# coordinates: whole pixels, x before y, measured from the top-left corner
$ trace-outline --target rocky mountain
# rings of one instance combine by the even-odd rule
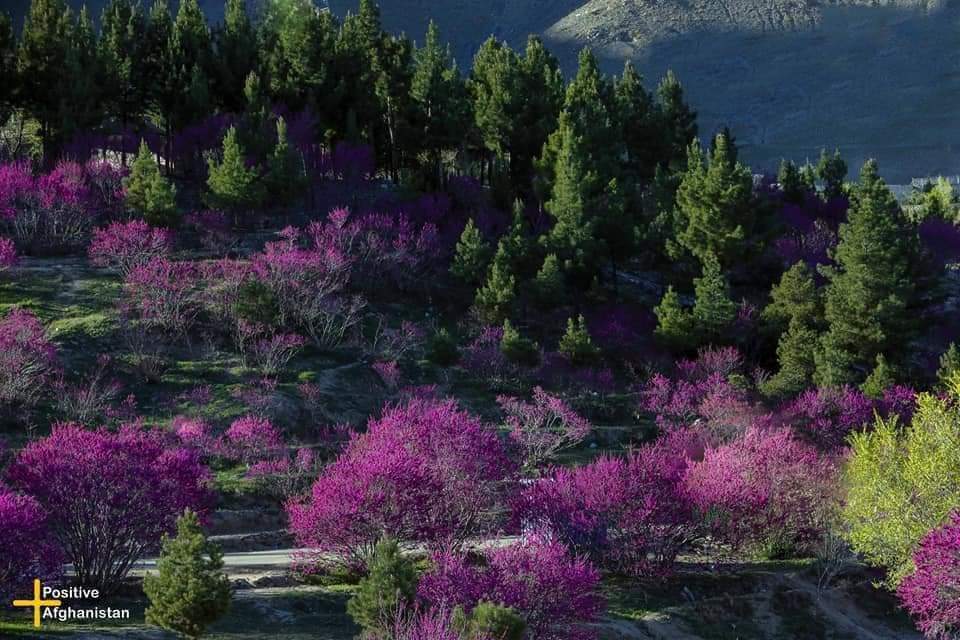
[[[600,54],[609,73],[619,72],[625,59],[633,59],[652,85],[670,67],[678,73],[701,117],[701,133],[708,135],[725,124],[731,127],[743,149],[743,157],[758,169],[775,167],[782,156],[800,160],[818,155],[821,146],[839,147],[854,167],[867,157],[877,157],[887,178],[901,183],[916,175],[960,173],[960,56],[955,55],[960,41],[960,0],[440,0],[380,0],[385,26],[420,40],[431,17],[437,21],[444,36],[451,41],[461,68],[468,68],[474,51],[490,34],[521,47],[529,33],[541,34],[571,72],[579,49],[588,45]],[[342,16],[356,6],[356,0],[325,0],[331,11]],[[221,0],[201,0],[213,22],[223,14]],[[30,0],[0,0],[0,5],[21,15]]]

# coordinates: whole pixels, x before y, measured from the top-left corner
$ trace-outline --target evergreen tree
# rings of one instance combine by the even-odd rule
[[[826,200],[841,197],[845,194],[844,183],[848,169],[838,150],[836,150],[832,156],[828,155],[825,150],[822,150],[816,169],[817,176],[823,185],[823,195]]]
[[[789,320],[788,329],[781,335],[777,347],[778,372],[761,385],[761,392],[768,397],[780,399],[794,396],[810,386],[815,370],[815,361],[814,356],[818,334],[814,329],[797,318]]]
[[[461,607],[455,608],[451,616],[451,625],[463,640],[522,640],[526,631],[526,622],[513,608],[481,600],[467,615]]]
[[[876,363],[873,370],[860,387],[864,394],[869,397],[877,400],[882,399],[885,391],[896,384],[895,374],[882,354],[878,354],[876,358]]]
[[[172,158],[172,143],[174,128],[174,112],[183,91],[183,86],[178,84],[179,79],[171,46],[173,31],[173,19],[166,0],[154,0],[147,23],[143,46],[144,75],[150,80],[146,85],[146,101],[147,111],[150,119],[163,130],[165,141],[163,154],[169,174]]]
[[[654,310],[658,323],[654,334],[660,342],[674,349],[684,351],[692,347],[696,342],[693,335],[694,324],[691,312],[683,307],[678,294],[671,285],[667,290],[660,303]]]
[[[388,39],[382,28],[379,6],[372,0],[361,0],[356,14],[348,13],[341,27],[336,41],[337,73],[339,78],[340,110],[343,119],[338,124],[340,132],[348,138],[369,140],[375,147],[380,147],[382,142],[377,137],[382,119],[387,108],[382,91],[370,90],[382,82],[382,75],[387,71],[386,62]],[[348,131],[353,126],[357,131]]]
[[[499,323],[506,318],[516,297],[516,282],[505,247],[500,243],[492,261],[487,278],[486,283],[476,292],[475,303],[483,318],[489,323]]]
[[[152,153],[144,141],[141,141],[138,153],[131,165],[130,175],[124,180],[126,206],[131,210],[142,215],[147,222],[155,226],[175,227],[178,221],[175,199],[175,188],[161,173]]]
[[[439,30],[436,24],[431,20],[424,45],[416,50],[414,58],[415,64],[411,85],[415,123],[420,135],[420,146],[427,158],[423,176],[427,184],[434,187],[439,186],[441,178],[441,154],[444,149],[452,148],[458,144],[470,118],[470,107],[465,84],[447,46],[441,45]]]
[[[236,214],[256,207],[263,200],[264,190],[256,170],[247,166],[243,151],[238,142],[236,129],[232,126],[224,136],[222,158],[219,163],[213,159],[209,159],[209,175],[207,183],[209,189],[208,200],[211,207],[225,209]]]
[[[598,347],[594,344],[588,331],[584,317],[580,315],[575,319],[569,317],[566,330],[559,343],[558,350],[569,359],[571,363],[580,366],[590,365],[596,362],[600,354]]]
[[[784,159],[781,163],[778,173],[777,179],[782,193],[784,201],[795,204],[802,204],[808,191],[807,186],[804,182],[800,171],[794,163]]]
[[[143,588],[150,604],[146,610],[147,622],[192,638],[200,638],[208,626],[222,616],[229,608],[231,597],[231,583],[223,570],[222,553],[218,545],[209,542],[203,534],[196,514],[187,509],[177,520],[177,535],[173,538],[164,535],[160,557],[157,563],[157,574],[149,573],[144,577]]]
[[[780,281],[771,291],[771,300],[760,315],[771,335],[779,335],[777,350],[779,371],[763,385],[762,390],[766,396],[781,398],[792,396],[809,386],[815,369],[815,354],[819,331],[823,323],[823,313],[821,295],[807,265],[801,260],[784,273]]]
[[[775,335],[783,332],[794,318],[808,327],[818,327],[822,323],[823,315],[821,297],[813,277],[806,263],[800,261],[795,264],[782,275],[780,282],[771,289],[770,302],[761,313],[761,318]]]
[[[146,110],[147,86],[145,39],[146,35],[146,20],[138,3],[133,3],[129,0],[111,0],[104,10],[101,20],[101,32],[98,51],[104,73],[103,84],[103,98],[108,115],[116,119],[122,130],[126,130],[131,124],[137,123]],[[126,165],[126,148],[121,153],[122,164]]]
[[[635,182],[642,185],[648,184],[654,177],[655,170],[663,152],[661,118],[652,96],[644,87],[642,78],[631,62],[627,61],[622,75],[616,83],[614,89],[617,113],[618,135],[623,140],[626,154],[624,164],[627,175]]]
[[[311,103],[321,107],[330,107],[329,101],[337,92],[333,75],[338,24],[330,11],[320,11],[311,0],[283,0],[268,3],[260,24],[261,58],[271,97],[277,102],[285,104],[296,112]],[[331,121],[334,117],[326,113],[329,109],[323,109]]]
[[[215,91],[217,105],[229,112],[236,113],[242,111],[245,105],[244,96],[245,79],[258,67],[258,46],[256,32],[248,14],[246,0],[225,0],[224,23],[214,36],[215,61]]]
[[[718,260],[708,253],[703,263],[701,277],[694,279],[695,291],[695,301],[692,316],[696,332],[701,341],[706,343],[723,341],[737,314],[737,306],[730,298],[729,286],[722,272]]]
[[[173,109],[170,114],[173,130],[179,130],[205,117],[210,111],[210,98],[209,83],[214,76],[212,50],[210,32],[197,0],[181,0],[174,23],[170,47],[172,83],[179,90],[173,101]]]
[[[657,102],[661,116],[663,137],[663,146],[666,152],[661,161],[666,167],[676,170],[682,167],[687,157],[687,148],[695,141],[698,131],[696,120],[698,114],[686,104],[682,86],[672,70],[668,70],[657,89]]]
[[[939,360],[939,367],[937,374],[938,386],[942,389],[948,389],[950,380],[960,371],[960,350],[954,342],[951,342],[946,352],[942,354]]]
[[[503,158],[512,153],[513,142],[515,138],[514,129],[518,124],[517,119],[523,103],[520,63],[518,56],[505,44],[491,37],[481,47],[474,58],[473,67],[467,84],[473,103],[474,121],[484,147],[494,157]]]
[[[504,250],[511,265],[512,270],[519,282],[534,278],[538,269],[540,256],[535,242],[528,232],[528,227],[523,202],[517,199],[514,203],[512,223],[500,241],[504,246]]]
[[[443,367],[448,367],[457,363],[460,359],[460,355],[456,338],[445,328],[440,328],[431,339],[428,345],[427,356],[428,360],[434,364]]]
[[[708,155],[704,166],[698,143],[694,142],[688,154],[688,167],[678,188],[677,201],[683,227],[679,232],[678,241],[702,262],[711,253],[724,267],[743,261],[754,226],[754,207],[752,175],[748,169],[735,161],[735,153],[726,136],[721,133],[715,138],[715,150]]]
[[[60,127],[64,140],[69,140],[79,131],[88,130],[102,123],[104,114],[102,97],[103,71],[97,48],[97,40],[92,19],[86,7],[83,6],[75,22],[70,24],[69,43],[66,59],[68,84],[66,99],[60,110]]]
[[[540,357],[539,345],[531,339],[522,336],[512,324],[508,318],[503,323],[503,335],[500,344],[501,351],[508,361],[524,366],[531,367],[538,365]]]
[[[599,176],[588,168],[585,147],[582,136],[576,133],[571,116],[565,111],[561,113],[559,130],[560,146],[554,167],[555,178],[550,199],[545,206],[556,223],[545,238],[547,249],[556,253],[563,261],[563,268],[581,288],[586,289],[596,272],[601,247],[596,242],[596,219],[593,215],[593,199],[602,189]]]
[[[293,204],[302,194],[306,186],[306,177],[300,156],[289,144],[287,137],[287,128],[285,120],[280,116],[276,124],[277,142],[267,161],[267,170],[265,176],[266,189],[271,202],[283,205]]]
[[[382,120],[380,124],[382,132],[377,135],[378,149],[383,159],[380,163],[387,167],[396,182],[399,178],[399,169],[406,164],[405,154],[408,150],[415,149],[412,121],[413,117],[411,90],[413,71],[413,44],[405,35],[389,37],[385,39],[380,71],[376,78],[375,91],[382,106]]]
[[[559,113],[563,107],[565,83],[558,61],[546,48],[538,37],[531,35],[528,39],[524,55],[519,61],[522,106],[513,129],[514,139],[511,145],[510,158],[510,171],[515,194],[524,194],[529,189],[533,175],[535,159],[539,156],[551,133],[557,129]],[[547,196],[543,195],[539,201],[544,201]]]
[[[861,172],[860,181],[853,191],[847,222],[840,226],[838,245],[832,254],[836,267],[820,269],[829,280],[825,295],[825,314],[828,330],[822,338],[816,355],[817,367],[816,381],[820,385],[836,385],[863,381],[880,353],[898,363],[915,331],[917,318],[921,317],[925,284],[919,268],[922,263],[915,230],[906,221],[894,196],[880,177],[875,161],[868,161]]]
[[[56,159],[58,146],[62,141],[61,121],[62,107],[68,103],[72,80],[69,76],[68,57],[71,48],[72,16],[64,0],[31,0],[30,9],[25,19],[17,55],[17,73],[19,77],[19,104],[39,123],[39,133],[43,146],[44,162],[51,163]]]
[[[364,637],[373,638],[387,637],[393,631],[397,618],[405,609],[413,604],[416,595],[417,577],[415,569],[411,561],[402,556],[397,541],[386,538],[378,542],[368,568],[368,575],[361,580],[354,595],[347,604],[347,611],[353,620],[363,629]]]
[[[18,90],[18,84],[16,54],[16,40],[11,17],[5,12],[0,10],[0,78],[4,78],[4,82],[0,84],[0,127],[6,124],[13,110],[14,100]]]
[[[538,306],[546,309],[556,307],[563,298],[564,292],[564,281],[557,254],[551,253],[546,256],[542,265],[534,279],[533,286],[534,298]]]
[[[489,244],[483,237],[471,218],[467,223],[456,246],[455,254],[451,268],[452,274],[467,284],[475,285],[479,284],[487,271],[491,256],[492,250]]]

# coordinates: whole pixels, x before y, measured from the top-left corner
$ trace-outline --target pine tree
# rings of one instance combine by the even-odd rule
[[[467,126],[470,116],[470,105],[465,84],[447,46],[442,46],[437,25],[431,20],[428,29],[424,46],[416,50],[415,57],[415,68],[411,83],[411,95],[413,102],[415,123],[420,135],[420,144],[428,159],[422,175],[428,186],[439,186],[441,178],[441,152],[456,145]]]
[[[777,357],[780,370],[763,385],[762,392],[770,397],[785,398],[798,393],[810,385],[815,368],[815,355],[818,333],[823,323],[823,314],[821,296],[809,268],[801,260],[784,273],[780,282],[771,289],[771,301],[763,311],[761,317],[771,335],[778,335]]]
[[[951,342],[946,352],[942,354],[939,360],[939,367],[937,374],[938,386],[942,389],[948,389],[950,380],[960,371],[960,350],[954,342]]]
[[[337,72],[339,83],[341,120],[337,125],[342,134],[348,138],[369,140],[376,148],[382,145],[377,137],[382,119],[388,107],[382,91],[372,90],[384,81],[383,74],[387,72],[388,38],[382,27],[379,7],[371,0],[360,0],[357,13],[347,13],[340,30],[335,44]],[[357,131],[348,131],[353,126]]]
[[[467,615],[461,607],[455,608],[451,616],[451,625],[463,640],[522,640],[526,631],[526,622],[513,608],[481,600]]]
[[[778,173],[777,179],[782,193],[784,201],[795,204],[802,204],[808,191],[800,172],[796,165],[792,162],[784,159],[781,163]]]
[[[417,577],[415,569],[411,561],[402,556],[397,541],[385,537],[377,544],[368,568],[368,575],[361,580],[354,595],[347,604],[347,611],[353,620],[363,629],[364,637],[375,638],[385,637],[394,630],[397,615],[413,604],[416,595]]]
[[[622,75],[616,83],[614,88],[619,135],[624,142],[626,157],[624,164],[627,173],[634,182],[644,185],[652,180],[662,152],[662,132],[659,113],[655,106],[652,95],[643,87],[643,80],[631,62],[626,61]]]
[[[139,120],[146,110],[147,86],[145,39],[146,35],[146,19],[138,3],[133,3],[129,0],[112,0],[104,10],[101,20],[101,32],[98,51],[104,73],[103,86],[103,97],[108,114],[116,119],[122,130]],[[122,163],[126,164],[126,150],[122,154]]]
[[[487,271],[490,261],[492,250],[489,244],[483,237],[471,217],[467,223],[456,246],[455,254],[451,268],[451,273],[464,282],[474,286],[480,283]]]
[[[246,0],[225,0],[224,17],[223,26],[215,33],[214,42],[216,54],[215,77],[217,104],[227,112],[239,113],[245,106],[243,89],[246,79],[256,68],[258,63],[258,45],[255,30],[248,14]]]
[[[91,129],[101,124],[104,115],[103,86],[104,73],[97,47],[97,40],[92,18],[84,5],[75,22],[70,24],[69,41],[66,58],[68,86],[64,104],[60,108],[60,129],[65,140],[72,138],[77,132]]]
[[[535,277],[538,269],[540,255],[535,241],[528,232],[528,225],[523,202],[516,199],[513,209],[513,218],[510,226],[500,241],[504,245],[504,249],[514,274],[518,281],[525,281]]]
[[[596,362],[600,355],[600,351],[593,342],[586,325],[585,318],[581,315],[576,318],[568,318],[567,328],[559,343],[558,350],[569,359],[571,363],[580,366],[590,365]]]
[[[547,309],[556,307],[563,298],[565,289],[562,271],[556,254],[551,253],[546,256],[542,265],[535,277],[533,283],[534,299],[539,307]]]
[[[697,113],[686,104],[682,86],[672,70],[668,70],[657,89],[657,103],[661,114],[663,138],[663,148],[667,151],[661,162],[668,168],[676,170],[682,167],[687,157],[687,149],[695,140],[698,132],[698,128],[696,123]]]
[[[677,203],[686,227],[680,230],[678,241],[703,262],[708,254],[713,254],[721,264],[727,266],[742,261],[754,226],[754,208],[752,175],[748,169],[735,161],[735,153],[726,136],[722,133],[715,138],[715,150],[707,156],[706,167],[701,163],[698,142],[694,142],[689,155],[688,168],[678,189]]]
[[[538,364],[540,357],[539,345],[531,339],[522,336],[512,324],[508,318],[503,323],[503,334],[500,344],[500,350],[509,361],[523,366],[532,367]]]
[[[521,86],[520,93],[523,98],[523,104],[513,129],[514,139],[511,145],[510,169],[514,192],[519,195],[525,194],[529,189],[532,181],[535,161],[551,133],[557,129],[559,114],[563,105],[565,82],[558,61],[546,48],[538,37],[531,35],[528,39],[524,55],[519,61]],[[538,199],[543,202],[548,196],[544,195]]]
[[[695,301],[692,316],[696,332],[702,343],[720,342],[724,340],[737,314],[737,306],[730,298],[729,286],[715,257],[708,254],[703,263],[701,277],[694,279],[695,293]]]
[[[173,33],[173,18],[166,0],[154,0],[147,23],[143,46],[143,55],[144,75],[150,80],[146,84],[146,108],[151,120],[163,130],[165,141],[163,154],[169,174],[171,161],[174,126],[174,112],[183,91],[171,46]]]
[[[828,155],[825,150],[822,150],[816,169],[817,176],[823,185],[823,193],[824,199],[829,200],[840,197],[845,196],[844,182],[848,169],[837,149],[832,156]]]
[[[660,303],[654,310],[658,323],[654,334],[660,342],[674,349],[684,351],[689,349],[697,343],[694,334],[694,324],[691,312],[683,307],[676,291],[670,285]]]
[[[808,325],[796,318],[792,318],[787,329],[780,337],[777,348],[777,356],[779,371],[761,385],[761,392],[768,397],[782,399],[794,396],[810,386],[815,369],[815,353],[818,333]]]
[[[151,151],[144,141],[141,141],[138,153],[131,165],[130,175],[124,180],[126,206],[133,211],[139,213],[150,225],[172,227],[176,226],[178,221],[175,197],[176,192],[174,187],[167,179],[163,177]]]
[[[795,319],[809,327],[818,327],[822,323],[823,315],[821,297],[813,276],[805,262],[800,261],[795,264],[782,275],[780,282],[773,287],[770,294],[771,302],[762,310],[761,318],[773,334],[780,334],[785,330],[791,321]]]
[[[896,384],[896,377],[894,372],[882,354],[878,354],[876,358],[875,365],[873,370],[860,387],[864,394],[869,397],[877,400],[882,399],[885,391]]]
[[[503,158],[511,152],[518,112],[522,105],[520,65],[518,56],[504,43],[490,37],[477,52],[467,84],[473,103],[474,122],[485,148],[496,157]]]
[[[832,256],[837,266],[821,270],[829,280],[825,296],[825,314],[828,330],[821,340],[817,353],[817,385],[833,385],[862,382],[874,365],[877,355],[884,354],[896,364],[916,330],[916,319],[921,316],[925,284],[918,269],[921,263],[916,232],[906,221],[894,196],[880,177],[875,161],[868,161],[861,172],[860,181],[853,191],[847,222],[840,226],[838,245]]]
[[[0,127],[4,126],[12,113],[14,98],[18,90],[18,81],[16,63],[16,47],[17,43],[11,18],[8,13],[0,10],[0,77],[4,78],[4,82],[0,86]]]
[[[247,167],[243,152],[238,142],[236,129],[232,126],[224,136],[222,160],[218,163],[214,159],[209,160],[209,175],[207,183],[209,190],[208,199],[210,206],[238,213],[252,209],[262,202],[264,193],[255,169]]]
[[[18,101],[39,124],[39,132],[43,145],[44,161],[51,164],[57,156],[57,148],[61,141],[61,108],[67,104],[71,85],[67,60],[70,46],[72,16],[64,0],[31,0],[30,9],[24,21],[17,58],[17,73],[19,77],[19,92]]]
[[[490,324],[500,323],[506,318],[516,297],[516,283],[505,247],[500,243],[491,264],[485,284],[476,292],[475,303],[483,318]]]
[[[278,117],[276,125],[276,144],[267,161],[267,170],[265,176],[266,189],[271,202],[286,205],[293,204],[302,194],[306,186],[306,178],[302,161],[298,153],[290,147],[287,137],[287,127],[284,118]]]
[[[550,198],[546,205],[546,209],[554,219],[555,223],[546,238],[547,249],[558,254],[563,261],[564,270],[584,289],[590,284],[596,271],[600,250],[596,238],[596,220],[593,214],[591,197],[601,191],[598,175],[587,167],[585,146],[582,137],[576,134],[570,114],[565,111],[561,114],[558,132],[561,141],[554,168],[555,179]]]
[[[150,604],[146,610],[147,622],[192,638],[200,638],[208,626],[222,616],[229,608],[231,596],[230,581],[223,571],[222,553],[218,545],[208,541],[202,533],[196,514],[187,509],[177,520],[177,534],[175,538],[164,537],[156,574],[150,572],[144,577],[143,588]]]

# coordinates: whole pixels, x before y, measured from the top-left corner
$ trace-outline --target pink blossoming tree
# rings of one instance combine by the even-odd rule
[[[505,484],[516,472],[495,431],[462,409],[453,401],[414,397],[404,404],[386,407],[381,418],[370,421],[366,433],[355,435],[339,458],[325,469],[305,500],[288,503],[291,528],[301,545],[337,555],[352,566],[364,566],[378,540],[387,535],[404,542],[419,541],[434,547],[459,546],[469,537],[490,529],[505,498]]]
[[[904,579],[896,592],[906,608],[916,620],[920,629],[929,639],[944,640],[955,638],[960,631],[960,514],[954,513],[944,525],[928,533],[922,540],[913,557],[915,571]]]
[[[135,425],[122,427],[118,432],[86,430],[76,425],[64,424],[55,427],[51,435],[31,443],[21,450],[6,471],[6,477],[11,486],[32,497],[47,514],[50,532],[65,551],[81,584],[109,592],[117,588],[136,560],[158,548],[162,534],[173,531],[176,519],[186,507],[205,515],[213,497],[208,489],[209,475],[194,453],[182,448],[171,447],[162,432],[145,430]]]

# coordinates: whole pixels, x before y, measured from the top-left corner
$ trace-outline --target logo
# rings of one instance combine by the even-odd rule
[[[41,628],[41,620],[72,621],[97,620],[129,620],[130,610],[101,606],[78,608],[63,604],[65,600],[95,600],[100,598],[100,590],[76,586],[65,588],[57,588],[43,585],[40,579],[33,579],[33,600],[17,599],[13,601],[13,607],[33,608],[33,627]]]
[[[41,617],[41,608],[50,607],[56,608],[62,606],[62,601],[58,599],[45,600],[41,599],[41,580],[35,579],[33,583],[33,600],[13,600],[13,607],[33,607],[33,626],[38,629],[41,625],[40,623]]]

